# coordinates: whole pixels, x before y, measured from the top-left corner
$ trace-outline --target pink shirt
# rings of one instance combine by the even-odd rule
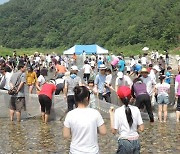
[[[180,75],[177,75],[175,79],[175,83],[176,81],[175,86],[176,88],[176,84],[178,84],[177,87],[177,93],[179,97],[180,95]]]
[[[117,65],[119,61],[119,59],[118,58],[114,58],[114,60],[110,63],[114,66]]]

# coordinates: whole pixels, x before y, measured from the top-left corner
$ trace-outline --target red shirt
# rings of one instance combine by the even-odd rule
[[[149,74],[152,68],[148,67],[147,70]]]
[[[52,96],[55,90],[56,90],[56,86],[53,84],[49,83],[45,83],[42,87],[40,93],[39,91],[39,95],[45,95],[49,97],[51,100],[52,98]]]

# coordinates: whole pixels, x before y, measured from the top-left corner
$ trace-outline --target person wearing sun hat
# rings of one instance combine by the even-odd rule
[[[96,75],[95,80],[95,88],[98,93],[98,96],[100,100],[104,100],[102,99],[104,98],[106,102],[111,103],[111,94],[110,89],[109,87],[105,87],[106,75],[106,69],[107,67],[103,64],[102,63],[99,67],[99,73],[100,74]]]
[[[148,74],[149,74],[147,69],[146,68],[142,68],[141,73],[141,77],[140,78],[143,82],[144,83],[146,84],[148,94],[151,96],[152,96],[155,84],[157,83],[153,80],[152,79]]]
[[[141,115],[139,109],[135,106],[133,106],[129,104],[131,101],[131,90],[129,87],[125,86],[120,86],[117,91],[117,95],[124,105],[115,110],[111,107],[109,111],[110,115],[111,128],[111,132],[114,134],[118,133],[119,134],[118,143],[118,147],[117,154],[129,154],[140,153],[140,147],[139,136],[138,131],[143,131],[144,129],[144,127]]]

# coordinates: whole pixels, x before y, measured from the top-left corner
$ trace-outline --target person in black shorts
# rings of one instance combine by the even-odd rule
[[[39,93],[39,102],[41,106],[41,111],[42,121],[46,123],[47,124],[50,113],[51,108],[52,104],[52,96],[56,89],[55,82],[54,80],[50,80],[50,81],[45,83],[42,87]]]

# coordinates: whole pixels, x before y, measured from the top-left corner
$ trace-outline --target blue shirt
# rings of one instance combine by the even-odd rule
[[[125,61],[124,60],[120,60],[118,63],[119,69],[119,71],[123,72],[125,68]]]
[[[170,76],[171,78],[171,73],[170,72],[166,72],[165,76],[166,76],[165,82],[169,84],[171,83],[171,79]]]
[[[134,71],[139,72],[141,71],[142,67],[142,65],[140,64],[136,64],[134,70]]]
[[[97,63],[98,67],[99,68],[101,64],[102,64],[104,63],[100,60],[99,59]]]
[[[101,93],[107,92],[105,93],[110,92],[109,88],[106,88],[106,91],[104,91],[105,86],[103,85],[105,85],[106,75],[104,75],[98,74],[95,79],[95,86],[96,84],[98,88],[98,92]]]

